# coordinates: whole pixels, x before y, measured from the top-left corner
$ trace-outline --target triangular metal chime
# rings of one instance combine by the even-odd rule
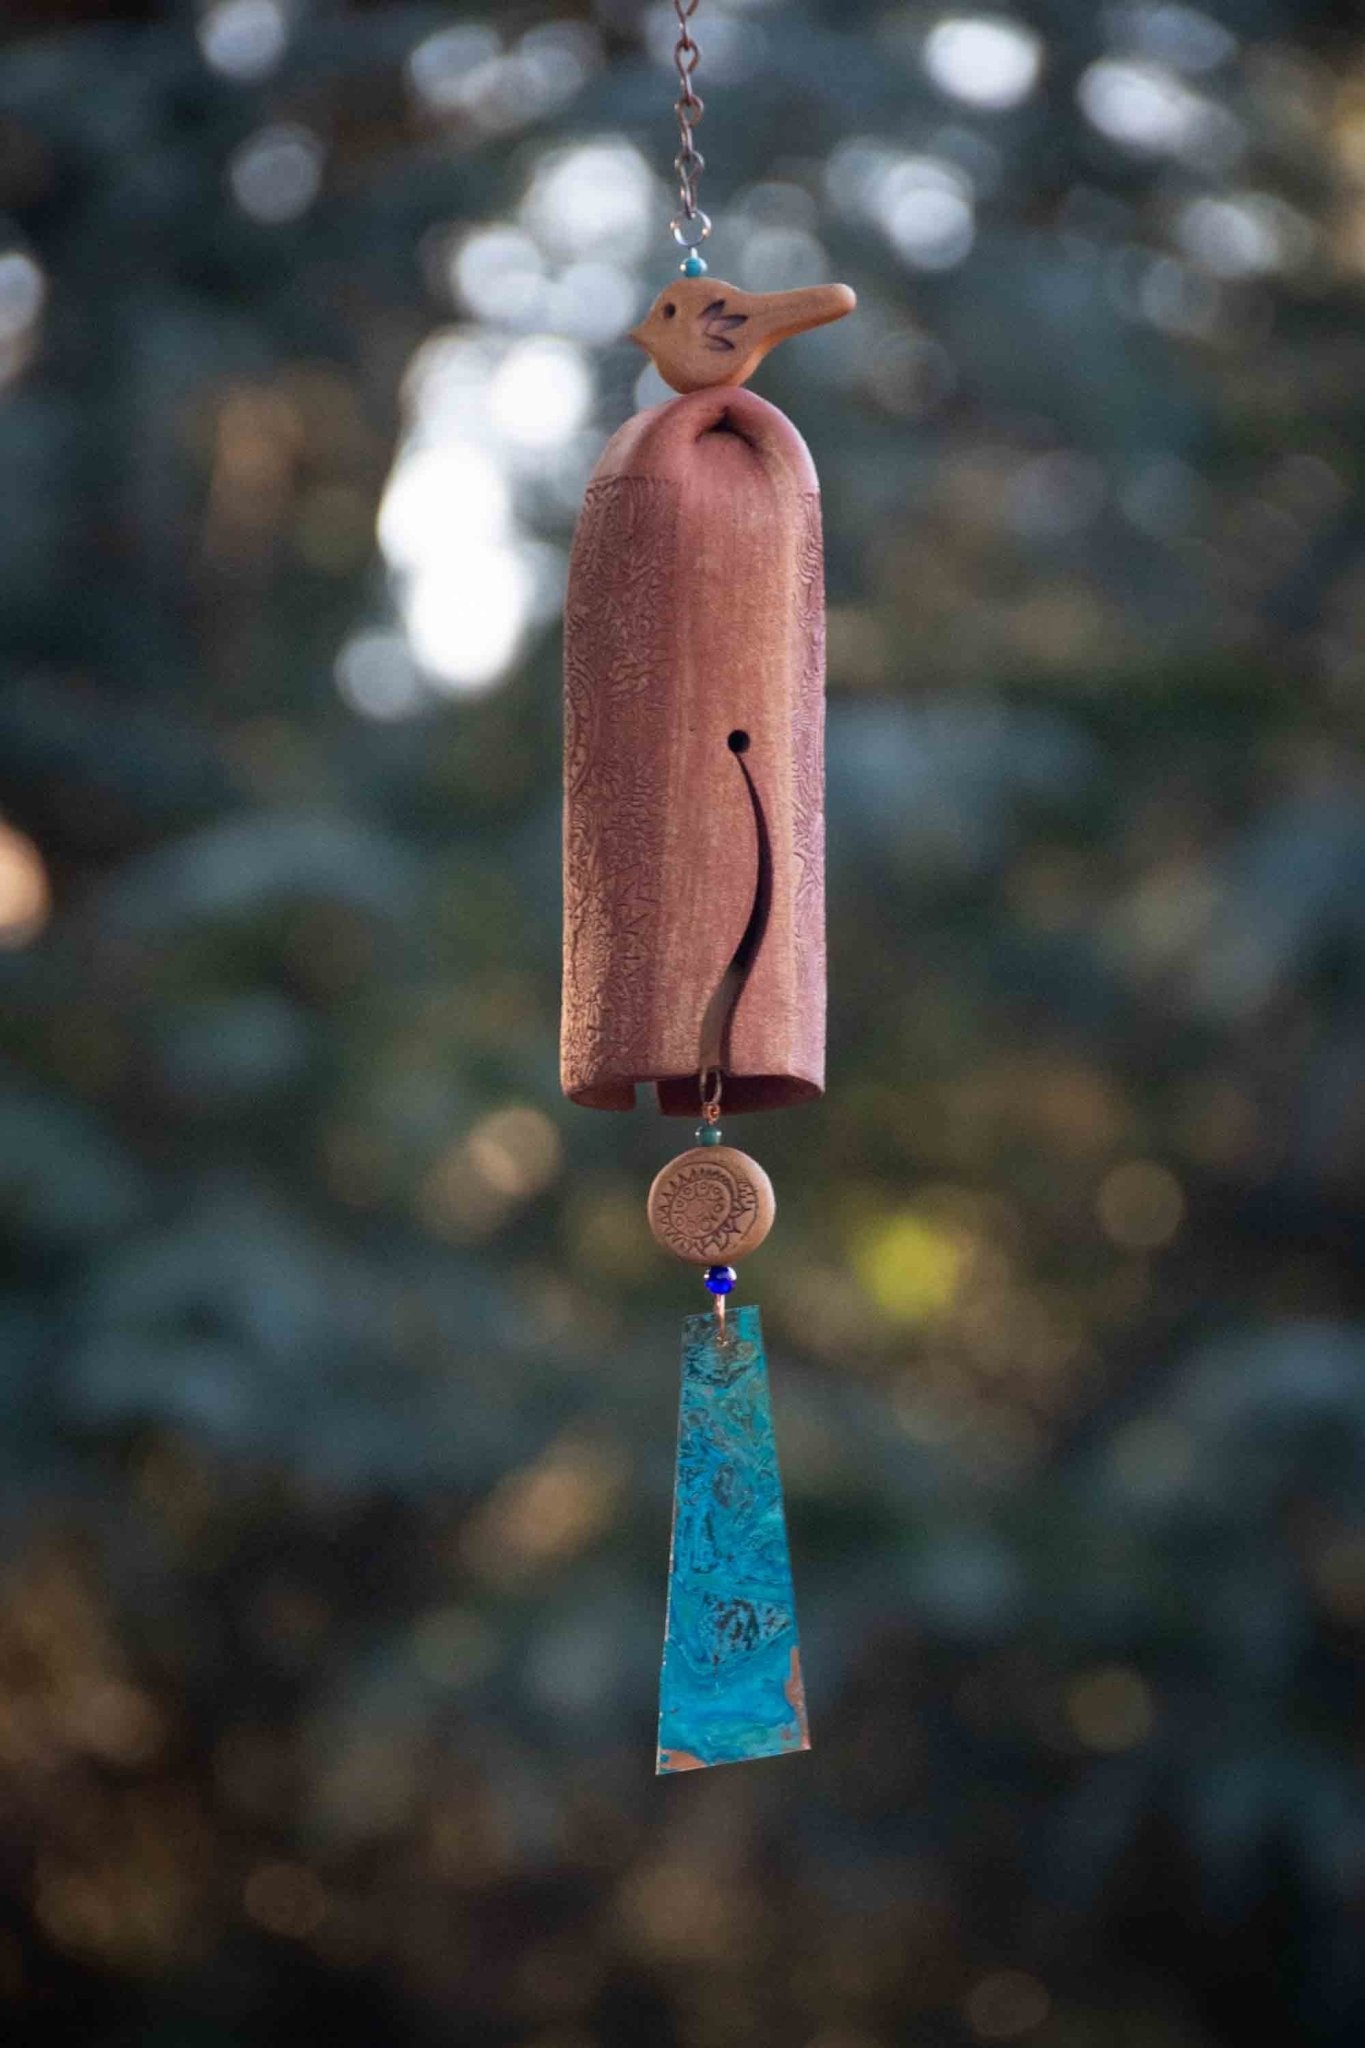
[[[680,1411],[666,1628],[661,1683],[657,1772],[663,1774],[787,1753],[809,1748],[790,1558],[758,1306],[744,1304],[722,1319],[713,1313],[691,1315],[684,1320]]]

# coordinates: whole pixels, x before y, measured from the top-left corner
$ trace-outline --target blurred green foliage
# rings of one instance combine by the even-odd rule
[[[809,1758],[658,1785],[651,1775],[680,1315],[694,1296],[651,1249],[641,1202],[673,1127],[569,1111],[557,1097],[558,702],[555,594],[578,491],[605,434],[651,392],[623,332],[667,270],[668,9],[346,5],[340,0],[95,8],[67,2],[12,30],[0,64],[0,925],[5,1573],[0,1589],[0,1982],[6,2042],[183,2048],[298,2041],[562,2048],[1210,2047],[1256,2039],[1357,2048],[1365,2012],[1365,1810],[1358,1770],[1365,1604],[1365,1339],[1360,1328],[1365,819],[1360,758],[1365,39],[1352,7],[1036,2],[1012,16],[829,0],[700,8],[714,270],[760,288],[838,274],[860,291],[859,318],[782,350],[760,380],[806,431],[824,478],[830,585],[831,1076],[824,1104],[741,1132],[775,1174],[780,1227],[746,1272],[770,1332],[816,1748]]]

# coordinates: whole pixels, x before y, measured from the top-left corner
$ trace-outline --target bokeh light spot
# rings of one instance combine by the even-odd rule
[[[932,272],[952,268],[970,252],[975,234],[973,197],[970,182],[959,168],[936,157],[916,155],[898,158],[885,167],[876,178],[868,195],[868,208],[897,252],[913,267]]]
[[[635,262],[643,255],[654,228],[655,188],[649,168],[639,150],[621,138],[580,143],[546,155],[537,167],[521,207],[522,220],[547,252],[613,257]]]
[[[503,538],[510,525],[510,493],[502,467],[491,454],[469,443],[451,443],[441,447],[415,447],[401,454],[381,500],[377,526],[379,542],[388,561],[396,569],[416,573],[457,555],[467,545]]]
[[[829,276],[829,262],[824,248],[816,237],[802,228],[790,226],[763,226],[755,229],[746,239],[739,263],[735,266],[739,282],[748,289],[757,291],[784,290],[822,281]]]
[[[528,1105],[511,1105],[488,1114],[471,1132],[465,1147],[470,1167],[498,1191],[520,1201],[547,1189],[560,1170],[562,1150],[558,1132],[544,1112]]]
[[[622,336],[639,308],[641,294],[634,272],[620,264],[604,260],[591,260],[569,264],[551,290],[547,323],[556,330],[594,346],[604,346]]]
[[[1229,29],[1202,11],[1177,0],[1143,0],[1138,4],[1105,9],[1105,18],[1116,39],[1145,55],[1189,73],[1203,73],[1214,69],[1236,53],[1237,38]]]
[[[287,45],[288,20],[281,0],[218,0],[200,16],[197,33],[201,51],[208,67],[231,79],[247,83],[263,77],[277,66]]]
[[[1182,209],[1176,224],[1176,238],[1186,254],[1219,278],[1233,281],[1258,278],[1301,265],[1311,251],[1315,234],[1305,218],[1272,194],[1248,192],[1197,198]]]
[[[283,123],[263,129],[247,139],[230,160],[228,175],[233,195],[244,212],[263,225],[278,225],[300,218],[314,202],[322,185],[323,145],[312,131],[296,123]]]
[[[566,1437],[553,1445],[533,1463],[510,1475],[496,1486],[466,1527],[463,1548],[468,1564],[482,1576],[495,1582],[513,1580],[550,1565],[565,1563],[594,1543],[614,1518],[625,1478],[617,1457],[601,1446]]]
[[[1167,66],[1146,60],[1107,58],[1092,64],[1082,75],[1076,92],[1081,110],[1095,128],[1111,140],[1136,153],[1182,155],[1197,154],[1221,134],[1230,142],[1230,116],[1225,116]]]
[[[483,1239],[496,1231],[518,1206],[545,1191],[558,1176],[563,1159],[559,1132],[545,1113],[531,1105],[511,1104],[491,1112],[442,1154],[428,1173],[419,1194],[418,1210],[424,1223],[437,1234],[459,1241]]]
[[[886,1218],[873,1227],[856,1249],[856,1266],[863,1286],[880,1309],[892,1319],[909,1324],[922,1323],[945,1312],[957,1296],[968,1253],[960,1234],[911,1210]]]
[[[64,1703],[60,1717],[64,1736],[76,1747],[106,1761],[128,1768],[144,1764],[155,1754],[163,1734],[162,1722],[154,1704],[145,1694],[119,1680],[105,1678],[89,1682]]]
[[[379,721],[401,720],[419,710],[428,699],[403,635],[391,629],[365,629],[350,637],[337,656],[334,672],[338,690],[345,702],[363,716]]]
[[[382,497],[378,519],[379,541],[394,576],[398,605],[414,660],[430,682],[457,690],[484,689],[501,679],[517,656],[528,629],[540,621],[561,590],[561,552],[522,529],[514,517],[512,485],[574,442],[590,407],[593,386],[577,345],[544,333],[502,346],[456,332],[435,336],[417,353],[406,380],[411,425]]]
[[[586,23],[571,21],[545,21],[527,30],[518,44],[515,59],[520,85],[533,111],[540,116],[565,104],[574,97],[597,67],[601,57],[601,46],[595,31]]]
[[[1097,1197],[1097,1210],[1102,1227],[1117,1247],[1132,1251],[1153,1251],[1173,1239],[1185,1215],[1185,1197],[1175,1174],[1155,1161],[1140,1159],[1119,1163],[1103,1179]]]
[[[408,58],[408,76],[419,99],[432,110],[446,113],[468,109],[477,101],[487,67],[495,63],[501,52],[501,41],[496,31],[484,23],[462,22],[432,34],[416,46]]]
[[[461,301],[480,318],[516,326],[540,316],[546,293],[545,266],[539,249],[530,234],[508,226],[497,226],[474,231],[458,246],[451,268],[451,282]]]
[[[1151,1734],[1155,1718],[1154,1704],[1148,1684],[1137,1671],[1125,1666],[1105,1666],[1079,1675],[1066,1689],[1066,1717],[1076,1737],[1085,1747],[1102,1754],[1117,1754],[1142,1744]]]
[[[1043,43],[1032,29],[1004,14],[984,14],[948,17],[933,26],[924,44],[924,65],[931,79],[945,92],[973,106],[992,111],[1008,109],[1021,103],[1035,87],[1041,67]]]
[[[490,383],[488,399],[491,418],[507,440],[526,447],[546,448],[569,439],[585,420],[592,398],[592,383],[581,353],[571,343],[536,337],[511,348]]]
[[[503,675],[518,651],[531,607],[533,593],[531,572],[510,546],[471,545],[448,563],[425,567],[407,583],[400,601],[411,648],[419,667],[436,683],[462,691],[488,687]]]
[[[1015,2041],[1043,2023],[1050,2011],[1050,2000],[1044,1985],[1028,1973],[1014,1970],[1001,1970],[983,1977],[973,1986],[964,2002],[964,2014],[972,2030],[982,2041]]]
[[[45,867],[38,849],[30,839],[9,825],[0,822],[0,948],[18,948],[28,943],[42,931],[50,913],[50,891]]]
[[[30,255],[21,250],[11,249],[0,253],[0,347],[13,342],[33,326],[41,312],[46,294],[46,283],[42,270]]]

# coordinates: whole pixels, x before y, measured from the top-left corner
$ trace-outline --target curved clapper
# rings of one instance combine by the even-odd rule
[[[684,1320],[680,1415],[666,1629],[662,1670],[657,1771],[659,1775],[809,1749],[791,1570],[759,1312],[754,1304],[731,1310],[723,1330],[715,1314],[694,1314]]]

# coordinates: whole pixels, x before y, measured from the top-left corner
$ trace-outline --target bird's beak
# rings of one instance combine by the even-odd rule
[[[627,338],[643,349],[647,350],[648,346],[645,336],[645,323],[628,330]]]
[[[835,283],[776,293],[755,294],[750,303],[752,307],[749,333],[753,340],[761,340],[766,349],[796,334],[842,318],[856,309],[856,295],[848,286]]]

